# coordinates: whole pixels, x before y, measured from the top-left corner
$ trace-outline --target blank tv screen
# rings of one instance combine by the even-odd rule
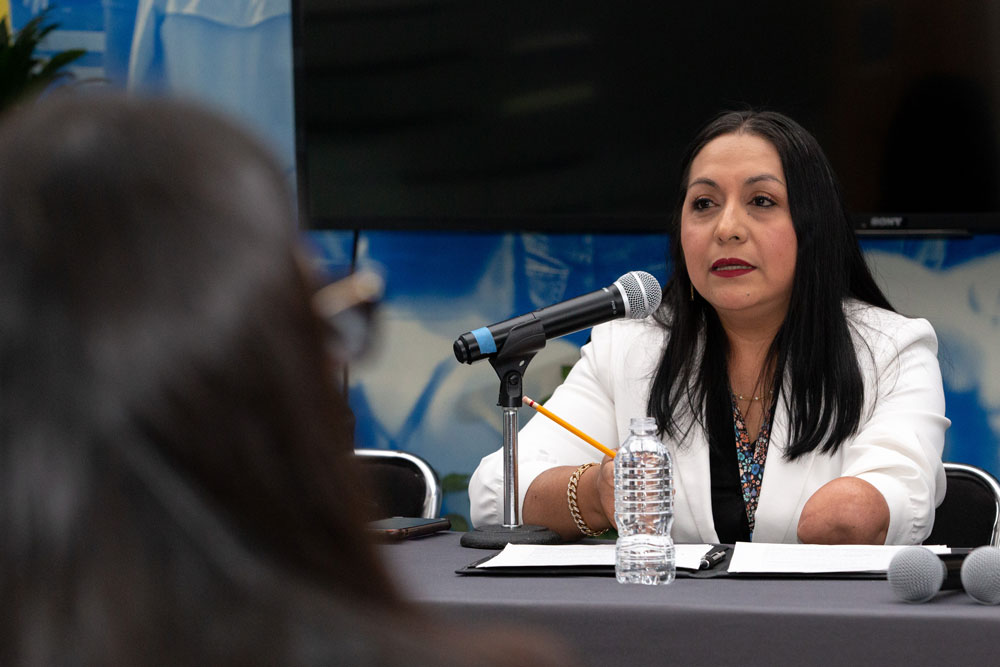
[[[1000,33],[1000,13],[989,1],[865,3],[830,0],[758,3],[703,1],[698,3],[492,0],[442,1],[401,0],[369,1],[297,0],[295,11],[297,149],[302,210],[309,228],[528,230],[562,232],[664,230],[675,197],[681,153],[697,129],[720,110],[750,106],[786,112],[816,134],[834,164],[859,227],[1000,230],[1000,179],[997,136],[1000,66],[993,36]]]

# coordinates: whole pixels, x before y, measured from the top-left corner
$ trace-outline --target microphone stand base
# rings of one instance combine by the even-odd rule
[[[479,527],[462,535],[460,542],[463,547],[489,549],[503,549],[508,543],[517,544],[560,544],[564,542],[557,532],[538,525],[523,524],[518,526],[488,525]]]

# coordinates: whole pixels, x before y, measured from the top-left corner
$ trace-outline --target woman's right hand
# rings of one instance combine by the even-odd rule
[[[614,476],[614,460],[606,455],[600,465],[599,474],[594,476],[595,494],[599,501],[600,507],[607,521],[612,529],[617,529],[615,519]]]
[[[525,524],[540,525],[556,531],[564,540],[578,540],[582,535],[568,508],[567,499],[567,490],[570,477],[579,466],[560,466],[546,470],[533,480],[527,491],[522,509],[522,519]],[[614,527],[614,470],[613,459],[606,457],[599,465],[593,465],[583,471],[577,483],[577,506],[582,518],[590,529],[598,531]]]

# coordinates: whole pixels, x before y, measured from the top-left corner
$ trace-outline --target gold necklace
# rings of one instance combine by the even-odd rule
[[[743,394],[736,392],[735,397],[740,401],[744,401],[748,400],[752,402],[753,401],[760,401],[762,398],[762,396],[756,395],[749,398],[745,397]],[[768,392],[768,396],[773,396],[773,390]]]

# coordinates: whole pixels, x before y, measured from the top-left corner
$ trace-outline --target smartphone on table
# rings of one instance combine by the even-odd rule
[[[378,539],[389,541],[396,541],[426,535],[451,529],[450,519],[446,518],[392,517],[369,522],[367,526],[369,531]]]

